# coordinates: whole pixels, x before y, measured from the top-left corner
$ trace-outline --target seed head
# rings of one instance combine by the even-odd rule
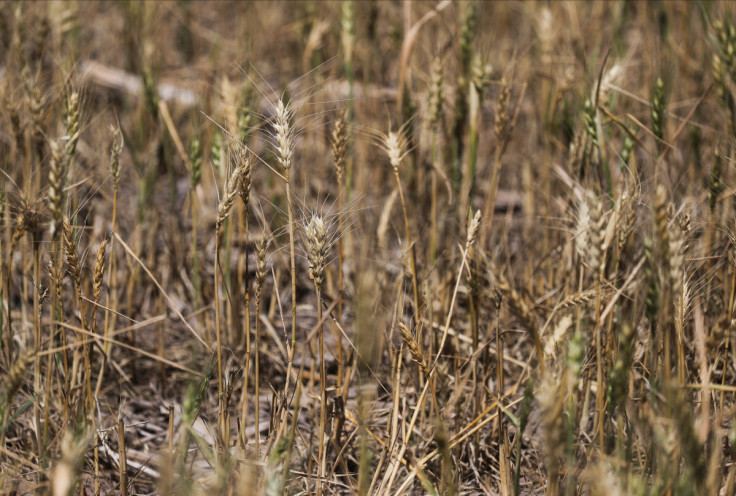
[[[216,234],[219,247],[222,235],[222,227],[225,221],[228,217],[235,199],[238,194],[240,188],[241,178],[243,171],[243,165],[239,164],[233,171],[228,182],[225,194],[218,206],[218,216],[216,222]]]
[[[576,250],[583,260],[585,260],[596,273],[602,269],[603,257],[603,246],[605,235],[605,221],[602,203],[596,194],[591,191],[587,190],[583,199],[579,204],[575,244]]]
[[[481,217],[481,211],[477,210],[473,218],[469,227],[466,242],[466,247],[469,248],[474,242],[477,236],[479,230]]]
[[[12,259],[12,256],[15,250],[23,235],[28,229],[28,224],[25,217],[24,213],[20,212],[17,216],[11,239],[11,243],[9,253],[10,256],[8,262],[9,264]]]
[[[394,170],[394,173],[397,173],[402,160],[406,155],[407,140],[402,131],[401,130],[397,132],[392,131],[383,136],[382,145],[389,158],[390,163]]]
[[[276,104],[276,117],[274,125],[276,133],[276,148],[278,161],[286,172],[291,168],[295,142],[295,138],[292,121],[294,112],[288,103],[286,105],[281,97]]]
[[[189,157],[191,165],[190,178],[192,188],[196,188],[201,179],[201,175],[202,151],[199,139],[194,138],[190,143],[189,150]]]
[[[508,83],[505,78],[502,81],[502,86],[497,108],[495,119],[495,125],[494,130],[498,139],[501,139],[505,138],[509,129],[509,102],[510,92]]]
[[[403,322],[399,322],[398,325],[402,338],[408,349],[412,357],[412,359],[419,367],[425,375],[429,373],[428,365],[423,355],[415,338],[410,330]]]
[[[105,236],[98,249],[95,261],[93,277],[93,297],[94,301],[99,301],[99,296],[103,280],[105,256],[106,249],[108,242],[108,238]]]
[[[256,301],[260,302],[262,293],[263,286],[267,272],[267,250],[270,243],[265,237],[256,243],[256,248],[257,264],[255,277],[256,289],[255,293]]]
[[[678,301],[683,291],[686,248],[686,241],[679,223],[674,222],[668,225],[669,235],[669,245],[668,249],[670,256],[669,264],[670,266],[670,276],[673,293]]]
[[[80,128],[79,123],[80,119],[79,100],[79,95],[77,91],[72,91],[67,98],[65,113],[64,118],[65,118],[66,130],[68,139],[65,151],[67,158],[67,164],[70,162],[75,153],[77,143],[80,136]]]
[[[241,143],[246,144],[251,132],[252,115],[251,111],[253,86],[249,84],[246,84],[241,92],[237,114],[237,119],[238,137]]]
[[[110,147],[110,165],[114,188],[117,190],[120,177],[120,154],[122,153],[123,145],[123,141],[120,128],[119,127],[111,128],[112,135],[112,141]]]
[[[624,248],[633,230],[636,221],[637,205],[639,200],[637,191],[633,188],[629,188],[623,192],[621,199],[621,207],[618,219],[618,247],[620,252]]]
[[[245,207],[247,208],[249,204],[249,197],[251,188],[252,166],[252,158],[248,149],[244,147],[238,154],[242,170],[240,177],[240,181],[238,187],[238,191]]]
[[[436,125],[442,117],[442,106],[444,98],[444,86],[441,61],[439,57],[435,57],[432,64],[431,73],[431,81],[429,102],[428,106],[429,124],[432,126]]]
[[[345,163],[347,152],[348,133],[345,118],[345,112],[343,109],[335,122],[331,137],[332,149],[334,164],[337,176],[341,180],[343,176]]]
[[[63,232],[64,244],[66,253],[68,270],[78,288],[81,281],[81,269],[77,251],[76,243],[73,237],[73,233],[68,218],[64,218],[63,227]]]
[[[489,76],[492,71],[490,64],[484,63],[480,56],[476,55],[473,59],[471,65],[471,82],[475,91],[477,92],[479,99],[482,99],[484,90]]]
[[[599,271],[603,269],[603,246],[605,239],[605,219],[603,213],[603,208],[602,203],[599,197],[590,191],[588,192],[586,201],[589,203],[590,213],[590,243],[588,251],[588,257],[590,265],[595,271]]]
[[[668,197],[667,192],[664,186],[659,184],[656,189],[654,202],[655,224],[655,229],[657,237],[659,250],[659,255],[664,264],[669,264],[669,228],[668,230],[669,217],[667,212],[668,202]]]
[[[61,156],[61,152],[58,144],[54,141],[50,141],[49,146],[51,150],[51,155],[49,171],[49,185],[48,192],[49,208],[52,214],[52,221],[50,227],[51,236],[54,237],[62,223],[62,208],[64,184],[66,177],[66,171]]]
[[[328,234],[328,226],[323,217],[315,214],[311,218],[305,229],[307,244],[307,256],[309,263],[309,273],[310,277],[314,282],[316,287],[319,288],[324,280],[324,274],[330,247],[332,240]]]
[[[657,78],[654,89],[654,94],[652,100],[651,118],[652,120],[652,130],[658,139],[657,145],[661,149],[664,138],[664,115],[666,103],[665,98],[665,85],[661,78]]]
[[[13,363],[8,373],[5,393],[7,400],[12,402],[15,396],[22,384],[26,370],[36,356],[35,352],[21,352]]]
[[[211,149],[211,159],[218,176],[218,178],[222,176],[223,149],[222,134],[217,130],[214,135],[212,144]]]

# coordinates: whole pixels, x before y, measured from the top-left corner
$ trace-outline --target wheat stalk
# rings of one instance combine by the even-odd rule
[[[49,209],[52,214],[52,221],[50,225],[50,233],[53,239],[56,239],[58,229],[62,225],[63,217],[62,207],[63,199],[63,192],[66,180],[66,169],[61,159],[61,152],[58,144],[54,141],[50,141],[49,144],[51,155],[49,166],[49,184],[48,191]]]
[[[267,250],[270,243],[265,237],[257,243],[256,248],[257,264],[255,278],[256,317],[255,330],[255,358],[254,362],[255,380],[255,419],[256,431],[255,438],[256,452],[257,456],[260,444],[259,429],[260,407],[260,384],[259,379],[260,357],[260,332],[261,328],[260,319],[260,312],[262,301],[262,296],[263,288],[267,272]]]
[[[85,310],[84,299],[82,295],[81,282],[81,264],[78,255],[77,246],[71,226],[67,217],[65,217],[63,223],[63,238],[68,272],[72,279],[75,287],[79,310],[81,328],[85,331],[89,330],[85,316]],[[91,388],[91,360],[89,346],[89,339],[87,335],[83,333],[82,340],[82,344],[85,370],[84,379],[86,395],[86,404],[89,408],[89,412],[93,412],[93,403],[94,399]]]
[[[342,237],[343,230],[344,188],[344,176],[348,150],[348,130],[345,111],[343,108],[336,119],[331,135],[332,153],[337,180],[338,192],[338,238],[337,242],[338,264],[337,297],[338,297],[337,318],[338,325],[342,325],[343,303],[343,277],[344,249]],[[344,363],[343,356],[342,335],[338,333],[337,339],[338,367],[337,382],[338,396],[341,390]]]
[[[317,302],[318,318],[318,342],[320,361],[320,419],[318,439],[319,443],[319,475],[320,479],[317,484],[317,494],[322,495],[322,484],[326,469],[325,452],[326,405],[326,376],[322,316],[321,292],[330,246],[334,238],[328,234],[328,226],[325,220],[319,215],[314,214],[304,228],[307,244],[307,256],[309,264],[309,275],[314,284]]]
[[[122,133],[119,127],[110,127],[112,136],[109,148],[110,157],[109,161],[110,173],[113,185],[112,215],[108,267],[108,289],[105,300],[105,308],[104,337],[108,339],[110,328],[114,326],[115,314],[111,310],[117,303],[117,274],[114,249],[115,245],[114,235],[117,228],[117,212],[121,164],[120,160],[124,144]],[[105,338],[100,368],[95,389],[95,397],[98,397],[104,377],[106,360],[110,350],[110,341]]]
[[[235,200],[239,193],[243,168],[243,164],[237,164],[231,174],[223,197],[218,205],[215,226],[215,253],[214,286],[215,326],[217,353],[219,408],[218,421],[223,440],[227,436],[225,429],[230,429],[225,424],[225,416],[224,393],[222,359],[221,312],[221,307],[219,295],[219,277],[221,269],[219,259],[219,255],[223,234],[223,226],[229,215]]]
[[[413,290],[415,318],[419,318],[420,313],[415,248],[413,243],[404,195],[399,173],[401,163],[408,153],[407,149],[407,140],[404,134],[403,127],[399,131],[395,132],[391,131],[383,137],[382,147],[387,155],[395,177],[401,203],[404,220],[405,231],[410,258],[412,274],[412,286]]]
[[[283,98],[279,98],[275,110],[276,115],[274,123],[277,158],[284,172],[284,178],[287,201],[288,215],[291,285],[292,285],[291,332],[292,336],[289,352],[289,364],[285,389],[288,389],[289,380],[296,342],[296,318],[297,314],[296,301],[296,265],[295,261],[294,224],[292,201],[291,197],[290,174],[295,146],[295,132],[293,122],[294,111],[289,104],[285,104]]]

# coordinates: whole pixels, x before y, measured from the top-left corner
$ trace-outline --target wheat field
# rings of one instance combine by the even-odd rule
[[[736,295],[736,16],[732,2],[650,1],[238,1],[104,2],[99,0],[0,3],[0,494],[356,495],[736,495],[736,352],[733,348]]]

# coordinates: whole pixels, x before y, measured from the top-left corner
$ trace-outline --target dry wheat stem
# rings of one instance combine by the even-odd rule
[[[338,299],[337,320],[339,325],[342,321],[343,305],[343,273],[344,253],[342,236],[344,227],[343,224],[343,210],[344,206],[343,195],[343,181],[348,148],[348,134],[345,111],[343,108],[335,122],[331,136],[333,159],[337,179],[338,193],[338,238],[337,242],[338,258],[338,270],[337,293]],[[342,342],[342,338],[339,332],[337,336],[338,340],[337,346],[338,356],[337,390],[339,396],[341,389],[344,364]]]
[[[319,479],[317,485],[317,494],[322,495],[322,484],[325,473],[326,465],[324,460],[325,452],[324,436],[326,425],[326,377],[323,332],[321,296],[321,291],[331,239],[328,233],[328,227],[322,217],[314,214],[305,228],[305,232],[307,243],[307,256],[309,263],[309,276],[313,281],[317,300],[318,320],[318,344],[320,360],[320,419],[318,436],[319,450]]]
[[[418,322],[421,310],[419,304],[417,275],[416,260],[416,250],[412,238],[402,186],[399,174],[400,165],[407,153],[406,146],[408,145],[402,129],[398,132],[390,132],[384,137],[382,146],[387,154],[394,173],[401,203],[408,249],[409,253],[412,273],[412,283],[414,303],[415,318]]]
[[[284,392],[288,390],[291,371],[296,342],[296,318],[297,314],[296,303],[296,271],[295,254],[294,231],[295,227],[294,223],[290,184],[290,174],[295,144],[295,135],[293,121],[294,112],[289,104],[284,104],[283,98],[279,98],[275,109],[276,115],[274,122],[277,158],[284,171],[285,192],[287,200],[290,260],[290,266],[292,293],[291,324],[291,343],[289,349],[289,361]]]
[[[219,256],[223,236],[224,224],[228,218],[234,202],[239,193],[244,167],[242,163],[237,163],[231,174],[227,184],[227,189],[218,206],[215,228],[215,252],[214,285],[215,326],[217,355],[219,408],[218,421],[223,438],[227,437],[225,419],[226,408],[224,390],[222,362],[222,340],[219,287],[219,277],[221,270]]]
[[[111,233],[115,234],[117,227],[117,211],[119,184],[121,169],[120,159],[123,149],[122,133],[119,127],[111,128],[112,135],[112,141],[110,145],[110,171],[113,182],[112,219]],[[115,237],[110,236],[110,253],[108,263],[108,288],[105,301],[105,309],[104,336],[109,336],[110,328],[114,326],[115,316],[114,308],[117,304],[117,276],[114,247]],[[108,342],[104,342],[102,357],[95,390],[95,398],[98,398],[104,376],[107,357],[110,352]]]
[[[73,237],[73,233],[68,218],[64,218],[63,225],[63,235],[67,261],[68,271],[72,278],[74,284],[79,310],[81,328],[88,332],[89,329],[86,322],[84,300],[82,296],[81,281],[81,266],[78,256],[76,243]],[[92,414],[94,406],[94,401],[91,388],[91,363],[89,339],[87,335],[83,333],[82,345],[84,360],[84,382],[86,397],[85,404],[89,409],[87,413]]]
[[[257,457],[260,444],[259,429],[260,393],[259,384],[260,386],[259,378],[260,356],[259,352],[260,344],[260,312],[262,297],[263,286],[267,272],[266,252],[269,242],[264,238],[258,244],[256,250],[257,255],[256,280],[256,316],[255,339],[255,395],[256,399],[255,418],[256,432],[255,436],[256,450]]]

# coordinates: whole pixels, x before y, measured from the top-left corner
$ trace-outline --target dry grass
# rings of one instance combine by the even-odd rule
[[[0,494],[361,494],[641,495],[736,494],[734,315],[736,300],[736,140],[736,13],[730,3],[675,1],[665,2],[86,2],[0,3]]]

